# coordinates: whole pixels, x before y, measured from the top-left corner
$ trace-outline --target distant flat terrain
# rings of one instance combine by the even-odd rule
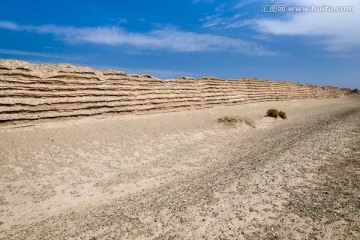
[[[11,239],[232,239],[360,239],[360,96],[352,95],[344,98],[254,103],[147,115],[101,116],[75,120],[38,123],[31,126],[13,126],[0,129],[0,238]],[[256,128],[243,124],[220,124],[217,119],[225,116],[238,116],[250,119],[256,123]],[[268,108],[275,108],[285,111],[288,116],[287,120],[264,117]]]

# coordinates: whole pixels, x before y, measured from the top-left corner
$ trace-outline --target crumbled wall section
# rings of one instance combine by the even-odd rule
[[[97,71],[86,67],[79,67],[67,64],[47,65],[40,65],[14,60],[0,60],[0,126],[21,124],[33,121],[80,117],[104,114],[118,114],[164,112],[216,106],[221,105],[243,104],[257,102],[312,98],[329,98],[340,97],[348,94],[348,90],[340,89],[333,87],[321,87],[312,85],[244,78],[231,80],[222,80],[214,78],[204,78],[196,79],[185,77],[169,80],[163,80],[147,75],[138,75],[112,70]]]

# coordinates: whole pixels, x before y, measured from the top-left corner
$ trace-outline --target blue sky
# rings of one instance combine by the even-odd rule
[[[212,76],[228,79],[240,77],[254,77],[343,87],[360,88],[360,0],[232,0],[227,1],[213,0],[155,0],[149,1],[131,0],[68,0],[2,0],[0,11],[0,59],[17,59],[39,63],[68,63],[88,66],[99,69],[110,68],[135,73],[147,73],[165,79],[184,75],[193,77]],[[354,12],[291,12],[287,7],[298,6],[323,6],[353,6]],[[286,12],[269,12],[269,5],[286,5]]]

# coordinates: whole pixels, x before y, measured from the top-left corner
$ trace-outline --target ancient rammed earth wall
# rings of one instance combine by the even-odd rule
[[[223,80],[212,78],[195,79],[183,77],[165,81],[146,75],[135,75],[113,70],[98,71],[84,67],[78,67],[66,64],[52,65],[37,65],[25,62],[13,60],[0,60],[0,126],[20,124],[37,120],[45,120],[106,114],[115,114],[160,112],[210,107],[220,105],[242,104],[256,102],[311,98],[332,98],[347,95],[348,91],[332,87],[324,87],[286,82],[280,82],[257,79],[245,79]]]

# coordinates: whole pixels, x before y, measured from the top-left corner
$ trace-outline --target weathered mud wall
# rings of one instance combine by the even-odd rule
[[[162,112],[208,107],[220,105],[242,104],[256,102],[311,98],[332,98],[347,95],[347,91],[331,87],[324,87],[286,82],[280,82],[257,79],[245,79],[223,80],[212,78],[195,79],[183,77],[165,81],[146,75],[135,75],[113,70],[98,71],[84,67],[78,67],[66,64],[52,65],[37,65],[25,62],[13,60],[0,60],[0,126],[18,124],[40,120],[60,119],[113,113],[114,114]]]

